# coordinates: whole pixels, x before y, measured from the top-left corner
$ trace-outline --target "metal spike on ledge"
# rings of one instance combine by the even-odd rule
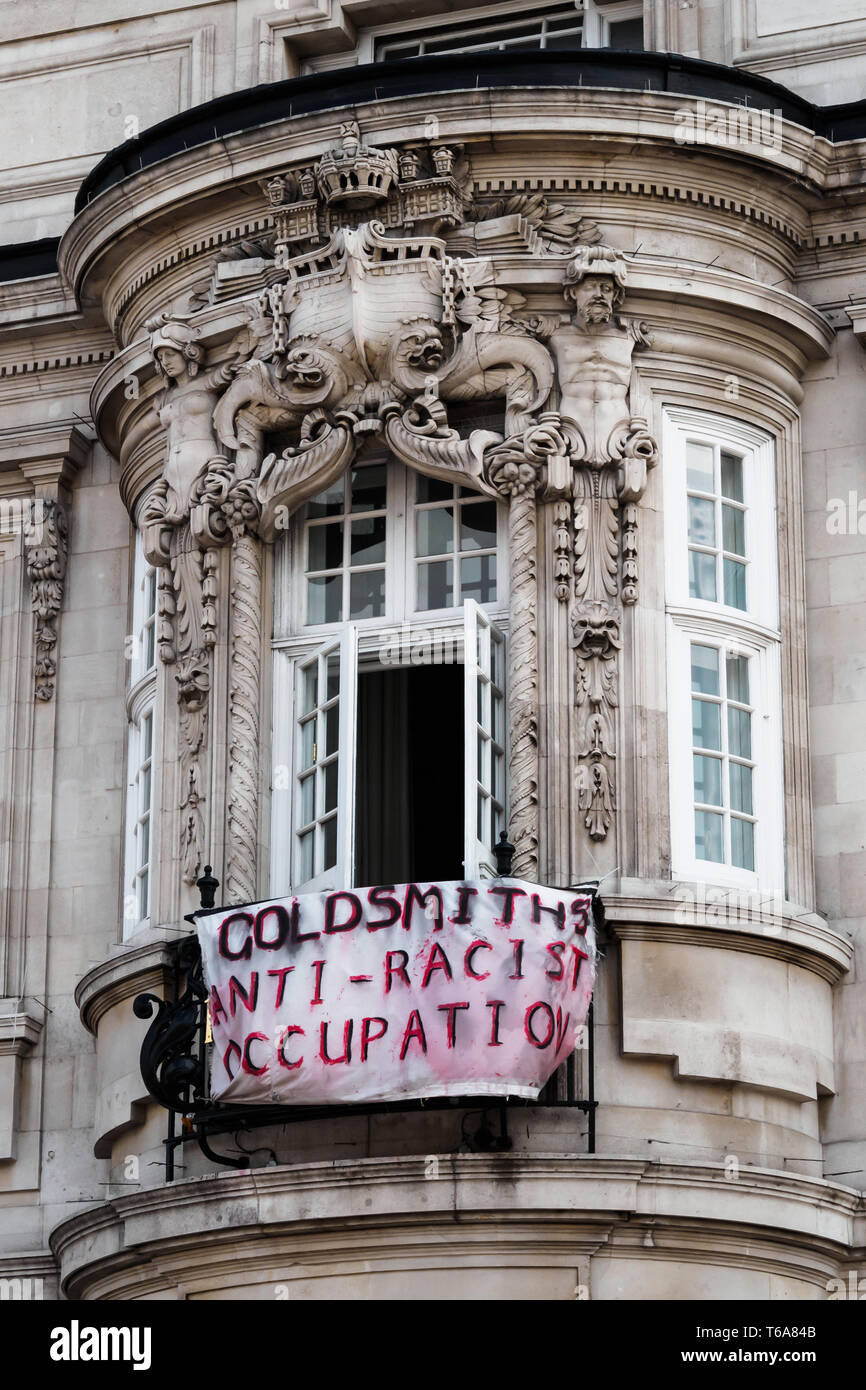
[[[511,875],[512,863],[515,852],[515,846],[508,841],[507,832],[503,830],[500,835],[499,841],[494,845],[493,850],[496,861],[498,877],[507,877]]]

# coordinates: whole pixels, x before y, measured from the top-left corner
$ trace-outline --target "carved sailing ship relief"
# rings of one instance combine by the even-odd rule
[[[257,896],[263,544],[272,543],[300,505],[339,478],[372,439],[421,474],[463,483],[508,503],[510,544],[509,697],[510,836],[516,847],[513,873],[531,879],[538,874],[538,502],[553,502],[556,598],[571,603],[579,720],[578,799],[590,838],[604,838],[615,811],[614,738],[621,602],[636,600],[636,505],[658,453],[644,423],[631,410],[632,353],[640,338],[617,317],[627,275],[622,254],[597,244],[598,230],[565,209],[523,194],[493,207],[469,203],[467,160],[447,147],[381,151],[365,145],[355,124],[347,123],[338,146],[312,168],[273,177],[263,185],[275,219],[271,252],[217,265],[209,298],[223,310],[237,300],[238,331],[219,365],[207,369],[195,319],[166,316],[149,324],[154,359],[167,384],[155,405],[168,443],[165,468],[143,516],[147,554],[161,569],[160,654],[176,671],[180,707],[184,878],[193,882],[203,861],[206,838],[202,784],[220,545],[231,545],[231,595],[229,608],[228,901],[250,901]],[[499,271],[498,253],[523,256],[563,290],[573,314],[531,316],[524,294]],[[501,400],[505,429],[460,431],[449,421],[449,405]],[[548,408],[555,387],[560,406]]]

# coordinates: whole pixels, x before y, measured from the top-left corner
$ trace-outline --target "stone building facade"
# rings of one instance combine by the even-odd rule
[[[262,8],[252,0],[137,7],[92,0],[60,36],[54,7],[40,1],[0,16],[7,131],[0,180],[7,228],[0,254],[0,1272],[6,1292],[90,1299],[340,1297],[827,1299],[864,1263],[866,801],[866,295],[863,276],[866,22],[857,4],[673,3],[418,5],[412,26],[385,0]],[[170,1119],[142,1082],[139,1053],[149,1025],[132,1000],[184,986],[177,955],[209,864],[225,904],[393,878],[492,872],[492,843],[504,828],[516,847],[514,874],[552,886],[597,880],[605,914],[591,1033],[540,1104],[508,1107],[509,1150],[496,1150],[478,1104],[328,1115],[168,1146]],[[464,709],[466,635],[483,631],[501,718]],[[417,783],[421,754],[454,775]]]

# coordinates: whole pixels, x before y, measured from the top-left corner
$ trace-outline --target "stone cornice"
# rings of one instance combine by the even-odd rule
[[[116,948],[116,953],[87,973],[76,985],[74,998],[85,1027],[95,1035],[101,1018],[106,1012],[142,992],[163,990],[172,966],[172,956],[169,948],[172,938],[153,932],[141,933],[148,938],[141,944],[132,944]],[[178,931],[179,936],[187,933]]]
[[[85,179],[76,201],[76,211],[132,171],[151,166],[173,150],[188,149],[215,138],[271,122],[286,109],[310,114],[370,102],[381,103],[411,94],[425,101],[459,90],[491,91],[497,94],[523,85],[526,70],[521,54],[484,53],[428,55],[399,70],[385,61],[260,86],[219,97],[199,107],[179,113],[108,153]],[[533,79],[538,90],[560,88],[571,97],[585,90],[612,88],[631,93],[652,91],[671,94],[680,106],[690,100],[716,105],[733,101],[754,110],[779,111],[785,119],[833,141],[866,137],[863,103],[819,107],[775,83],[729,67],[678,54],[648,51],[624,53],[613,50],[571,51],[545,51],[533,55]]]
[[[572,181],[575,193],[672,202],[758,224],[794,251],[809,238],[809,211],[802,203],[804,183],[820,194],[830,178],[834,147],[801,127],[784,124],[779,147],[750,145],[743,149],[678,145],[676,115],[683,103],[670,93],[602,90],[510,89],[495,92],[445,92],[436,100],[441,139],[472,149],[495,138],[495,149],[510,160],[522,150],[538,184],[562,193]],[[311,161],[337,136],[340,111],[284,119],[172,155],[106,190],[81,212],[64,237],[60,249],[61,271],[77,286],[88,278],[88,297],[109,292],[113,314],[129,298],[130,286],[151,275],[160,258],[179,262],[210,250],[211,218],[221,235],[229,235],[233,218],[241,235],[252,235],[264,212],[254,181],[285,167]],[[370,138],[385,144],[422,139],[430,101],[407,97],[352,108]],[[151,260],[142,259],[142,229],[172,208],[171,247]],[[493,191],[496,180],[478,170],[478,192]],[[116,270],[126,259],[130,278],[125,285],[115,284]],[[194,202],[202,204],[194,217],[179,211]],[[95,268],[107,252],[112,268]],[[543,147],[546,169],[539,170],[538,149]],[[630,167],[611,168],[626,155]],[[135,247],[120,245],[131,232]],[[184,215],[189,219],[187,236],[182,231]]]
[[[818,914],[799,911],[794,905],[777,901],[775,911],[767,909],[768,896],[700,884],[668,884],[664,897],[604,895],[607,922],[614,937],[625,940],[645,940],[739,951],[764,956],[800,966],[833,984],[852,967],[854,952],[852,943],[830,927]]]
[[[570,1248],[588,1256],[602,1248],[646,1246],[646,1230],[652,1231],[652,1245],[696,1262],[723,1255],[725,1263],[789,1273],[796,1269],[821,1287],[849,1253],[864,1197],[853,1189],[789,1173],[741,1166],[737,1182],[732,1182],[723,1164],[669,1164],[595,1155],[504,1155],[440,1155],[440,1181],[430,1181],[427,1156],[297,1164],[191,1179],[121,1197],[77,1215],[55,1227],[49,1242],[61,1265],[66,1296],[98,1296],[97,1287],[123,1297],[131,1267],[136,1289],[168,1287],[187,1276],[202,1280],[216,1267],[240,1280],[260,1257],[294,1259],[301,1248],[313,1259],[331,1263],[338,1241],[343,1258],[388,1257],[401,1250],[480,1243],[490,1251],[502,1240],[521,1240],[553,1254],[566,1234]]]

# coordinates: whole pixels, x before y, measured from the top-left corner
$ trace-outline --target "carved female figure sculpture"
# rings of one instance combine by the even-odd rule
[[[156,366],[166,385],[155,401],[156,412],[167,433],[167,455],[163,474],[166,519],[178,521],[188,515],[194,486],[210,461],[222,453],[213,428],[213,413],[219,398],[219,388],[224,386],[233,378],[233,363],[202,372],[203,349],[195,340],[195,330],[181,317],[162,315],[146,324],[151,335],[150,347]]]

